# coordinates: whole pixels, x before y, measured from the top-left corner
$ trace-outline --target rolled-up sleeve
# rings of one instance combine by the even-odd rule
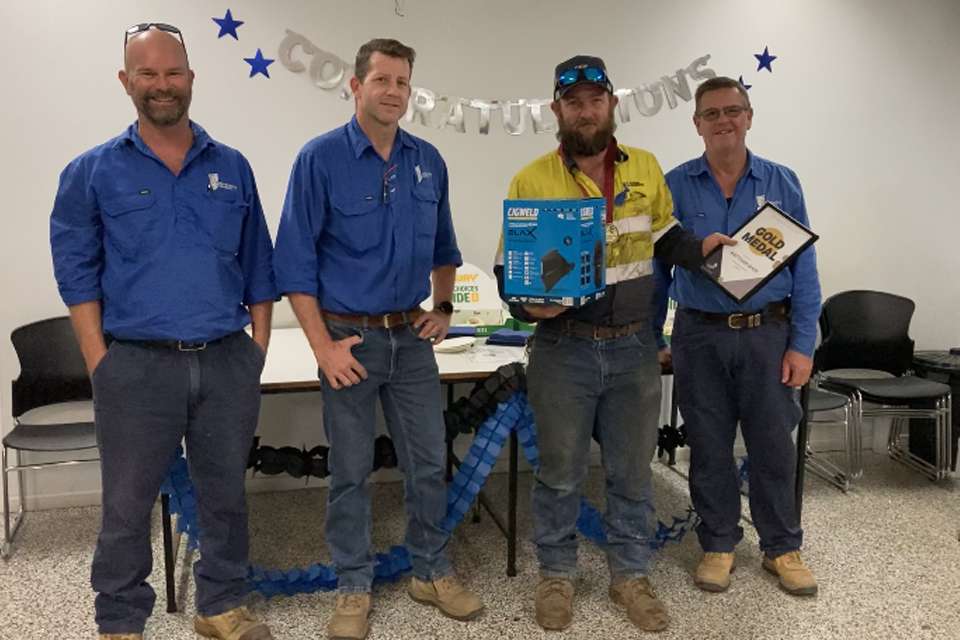
[[[252,169],[244,157],[243,162],[244,187],[250,195],[248,213],[244,221],[238,258],[244,276],[244,304],[249,305],[276,299],[277,289],[273,266],[273,247]]]
[[[438,170],[441,174],[439,199],[437,212],[438,217],[433,259],[433,266],[438,267],[448,265],[461,266],[463,261],[459,250],[453,225],[449,199],[449,184],[447,168],[442,159],[438,159]]]
[[[60,295],[65,304],[69,306],[102,299],[101,282],[104,264],[103,229],[99,207],[94,189],[90,183],[94,164],[88,156],[82,156],[69,164],[61,174],[50,222],[50,240],[54,271]]]
[[[793,287],[790,293],[790,344],[789,349],[811,357],[817,342],[817,322],[820,317],[821,294],[820,289],[820,277],[817,271],[817,254],[811,244],[795,259],[789,268],[793,279]],[[794,172],[787,169],[785,173],[785,182],[784,191],[794,196],[797,202],[787,210],[802,225],[810,227],[810,220],[807,214],[807,206],[799,180]]]
[[[821,306],[821,290],[816,261],[816,253],[812,245],[799,254],[790,268],[792,273],[791,310],[791,332],[789,349],[811,357],[814,352],[817,332],[817,327]],[[790,210],[792,215],[803,225],[810,226],[805,204],[805,200],[796,175],[791,173],[790,177],[794,182],[799,199],[797,205]]]
[[[313,161],[313,153],[306,147],[298,156],[291,172],[277,235],[274,259],[278,290],[281,294],[302,293],[320,297],[319,285],[317,243],[325,223],[327,202],[323,179]]]

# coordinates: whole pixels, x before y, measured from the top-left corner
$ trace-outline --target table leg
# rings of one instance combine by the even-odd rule
[[[508,525],[507,544],[508,548],[507,571],[507,577],[516,577],[517,517],[517,491],[518,457],[517,445],[518,441],[516,431],[511,431],[509,438],[509,460],[508,483]]]
[[[164,551],[165,584],[166,588],[167,608],[168,614],[177,612],[176,596],[175,589],[175,561],[173,549],[173,538],[171,520],[171,516],[169,506],[169,497],[165,494],[161,494],[162,520],[162,527]]]

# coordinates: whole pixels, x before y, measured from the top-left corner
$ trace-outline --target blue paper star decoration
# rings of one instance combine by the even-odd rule
[[[754,54],[754,57],[759,61],[757,72],[765,68],[772,73],[771,63],[778,57],[769,53],[768,48],[766,45],[762,54]]]
[[[245,23],[242,21],[234,20],[230,9],[227,9],[225,16],[222,18],[212,18],[213,21],[219,25],[220,29],[218,36],[218,39],[224,37],[225,35],[229,35],[238,40],[237,28]]]
[[[253,77],[258,74],[261,74],[268,78],[270,78],[267,67],[276,60],[272,59],[264,58],[260,48],[258,48],[254,57],[252,58],[243,58],[251,67],[250,73],[249,77]]]
[[[747,84],[744,80],[742,75],[740,75],[738,80],[739,82],[744,88],[745,89],[749,91],[751,89],[752,85]]]

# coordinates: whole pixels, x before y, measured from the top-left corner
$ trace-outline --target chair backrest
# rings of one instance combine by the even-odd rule
[[[68,317],[57,317],[28,324],[15,329],[10,336],[21,366],[20,376],[12,382],[12,413],[15,418],[36,407],[61,402],[92,399],[92,390],[85,363]]]
[[[846,368],[872,369],[886,371],[894,375],[901,375],[911,367],[913,355],[914,342],[909,336],[909,327],[915,307],[914,301],[901,296],[877,291],[855,290],[838,293],[828,298],[823,304],[819,322],[823,340],[815,355],[815,369],[819,371]]]

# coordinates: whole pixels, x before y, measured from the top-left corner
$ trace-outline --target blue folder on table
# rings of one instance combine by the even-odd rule
[[[531,331],[520,330],[500,329],[491,334],[486,341],[486,345],[513,346],[525,346],[528,339],[531,335]]]

